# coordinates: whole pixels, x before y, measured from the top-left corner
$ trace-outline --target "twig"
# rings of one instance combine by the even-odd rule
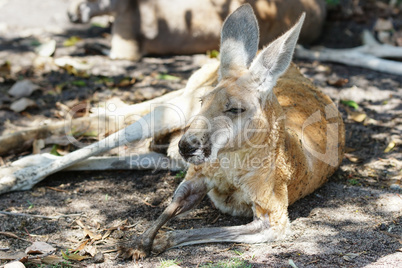
[[[18,239],[26,242],[30,242],[30,243],[32,242],[26,239],[22,238],[21,238],[18,236],[10,232],[0,232],[0,235],[2,235],[12,238]]]
[[[210,223],[215,224],[217,222],[220,217],[220,215],[219,215]]]
[[[29,232],[25,226],[24,229],[26,232],[32,243],[34,242],[32,237],[30,233]]]
[[[46,186],[46,188],[51,190],[59,192],[63,192],[68,193],[68,191],[67,190],[59,189],[54,187]]]
[[[39,218],[50,219],[58,219],[66,217],[77,217],[83,215],[81,214],[70,214],[54,216],[51,216],[35,215],[23,213],[16,213],[12,212],[0,211],[0,215],[1,214],[12,216],[16,216],[31,217]]]

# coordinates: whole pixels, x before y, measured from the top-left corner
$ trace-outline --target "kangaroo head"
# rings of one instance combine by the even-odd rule
[[[245,4],[232,13],[225,21],[222,28],[220,53],[221,61],[217,86],[210,92],[201,98],[202,106],[199,114],[192,121],[179,143],[179,151],[186,161],[196,165],[217,158],[218,153],[232,151],[242,148],[255,145],[262,139],[257,139],[258,133],[265,132],[265,136],[270,128],[265,119],[270,109],[268,100],[274,97],[273,89],[279,76],[283,74],[289,66],[305,16],[304,14],[292,28],[265,48],[256,56],[259,40],[259,30],[256,18],[250,5]]]

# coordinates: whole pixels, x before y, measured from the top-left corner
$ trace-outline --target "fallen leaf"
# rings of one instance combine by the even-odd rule
[[[87,63],[85,61],[81,61],[71,57],[67,56],[63,57],[61,57],[54,60],[55,64],[60,67],[68,69],[68,66],[72,67],[78,71],[84,71],[89,70],[91,66]]]
[[[25,258],[27,256],[26,253],[22,252],[14,252],[10,253],[6,252],[1,252],[0,250],[0,260],[6,260],[4,261],[11,260],[19,260]]]
[[[65,260],[73,260],[80,261],[88,258],[89,257],[79,255],[79,254],[65,252],[61,251],[62,255]]]
[[[57,249],[52,246],[44,242],[42,242],[38,241],[40,242],[35,242],[25,250],[25,253],[30,254],[45,254],[54,252]]]
[[[117,83],[117,86],[120,87],[125,87],[133,85],[136,81],[136,79],[134,78],[126,77],[124,78]]]
[[[21,112],[28,108],[33,106],[37,104],[34,101],[27,98],[22,98],[14,102],[10,105],[10,109],[14,111],[15,112]]]
[[[76,45],[76,43],[82,40],[80,37],[76,36],[71,36],[71,37],[63,42],[63,46],[68,47],[68,46],[72,46]]]
[[[57,150],[58,150],[58,145],[56,144],[55,143],[52,147],[51,152],[50,150],[50,154],[57,156],[61,156],[60,155]]]
[[[86,82],[82,80],[75,80],[77,81],[72,81],[71,84],[74,85],[81,87],[86,86]]]
[[[333,78],[330,77],[327,81],[328,84],[336,87],[341,87],[348,83],[349,81],[348,79],[344,78],[333,77]]]
[[[220,53],[218,52],[220,51],[214,50],[208,50],[207,53],[208,57],[211,58],[218,58]]]
[[[75,249],[72,251],[74,252],[83,250],[87,244],[87,243],[91,240],[87,239],[85,240]]]
[[[341,103],[345,105],[353,108],[357,110],[359,107],[359,106],[355,101],[351,100],[340,100]]]
[[[344,154],[347,159],[354,163],[360,162],[361,160],[357,157],[351,154],[346,153]]]
[[[391,141],[388,145],[384,151],[384,153],[388,153],[394,148],[396,144],[395,141]]]
[[[49,255],[51,256],[46,256],[42,258],[42,262],[46,264],[52,265],[56,265],[64,261],[65,260],[61,257],[56,255]]]
[[[94,240],[98,240],[102,239],[102,235],[100,234],[96,234],[92,232],[88,229],[84,227],[84,234],[85,236],[89,236],[90,238]]]
[[[53,55],[55,51],[56,47],[56,42],[55,40],[51,40],[47,42],[42,44],[35,48],[35,52],[39,55],[45,57],[49,57]]]
[[[96,255],[97,251],[97,250],[96,246],[88,245],[87,245],[84,250],[85,250],[85,252],[89,254],[93,257]]]
[[[39,86],[34,84],[29,80],[23,80],[15,83],[8,92],[11,96],[18,98],[30,96],[35,90],[39,89]]]
[[[9,61],[8,61],[4,62],[4,63],[0,65],[0,76],[2,77],[6,77],[10,75],[11,73],[11,65]]]
[[[355,121],[355,122],[359,122],[359,123],[364,121],[367,117],[366,113],[362,112],[348,111],[348,113],[351,119]]]

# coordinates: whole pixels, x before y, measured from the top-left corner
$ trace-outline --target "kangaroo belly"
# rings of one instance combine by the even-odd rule
[[[251,201],[243,191],[239,188],[234,187],[233,185],[229,185],[225,182],[218,186],[215,181],[214,185],[216,186],[208,193],[208,195],[214,204],[216,208],[220,209],[222,212],[236,216],[242,216],[251,217],[253,214]]]

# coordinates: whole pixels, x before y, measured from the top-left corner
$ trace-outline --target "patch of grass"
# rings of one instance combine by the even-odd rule
[[[348,184],[353,185],[359,185],[360,184],[358,180],[359,179],[353,178],[348,180]]]
[[[180,171],[175,175],[175,179],[183,179],[186,175],[186,171]]]
[[[34,203],[33,205],[29,200],[27,200],[28,206],[29,204],[28,210],[32,209],[34,207]]]
[[[210,263],[204,264],[198,267],[205,268],[251,268],[252,266],[252,264],[251,264],[246,261],[239,258],[232,258],[228,260],[224,260],[214,263]]]
[[[177,259],[171,260],[160,259],[160,266],[158,267],[162,268],[166,268],[170,267],[174,265],[178,265],[182,262],[176,258]]]

